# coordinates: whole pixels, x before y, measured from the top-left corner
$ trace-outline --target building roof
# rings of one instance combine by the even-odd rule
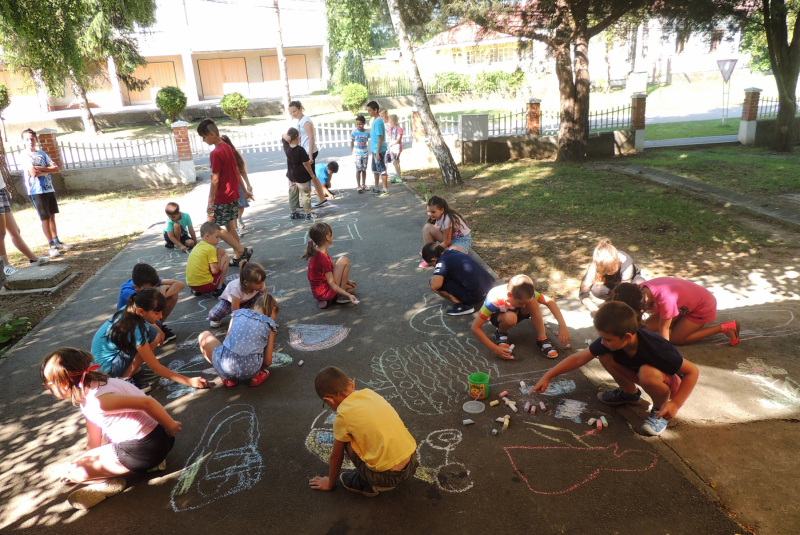
[[[514,42],[518,40],[510,35],[487,29],[471,21],[466,21],[450,28],[449,30],[438,34],[418,48],[421,49],[450,48],[456,46],[475,46],[479,44],[500,43]]]

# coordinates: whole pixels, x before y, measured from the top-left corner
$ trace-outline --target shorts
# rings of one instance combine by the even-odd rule
[[[212,354],[212,365],[221,378],[238,382],[247,381],[259,373],[262,367],[264,360],[263,353],[255,353],[248,355],[239,355],[224,345],[220,345],[215,348]]]
[[[235,202],[224,204],[213,204],[214,215],[213,216],[213,221],[217,224],[224,228],[229,222],[238,220],[238,201],[233,201]]]
[[[205,294],[210,293],[217,289],[221,281],[222,271],[219,271],[213,278],[212,282],[201,286],[190,286],[190,289],[198,293],[203,293]]]
[[[113,449],[121,465],[132,472],[137,473],[145,473],[150,469],[157,466],[165,460],[175,443],[175,437],[167,435],[165,428],[159,424],[146,436],[140,439],[125,441],[113,444]]]
[[[358,172],[367,170],[369,163],[369,154],[354,154],[353,157],[355,165],[356,171]]]
[[[185,233],[182,233],[179,240],[181,244],[185,246],[186,245],[186,241],[190,239],[189,235]],[[172,241],[168,236],[168,232],[164,232],[163,235],[164,238],[166,243],[170,245],[174,245]]]
[[[530,314],[523,312],[518,309],[508,310],[515,313],[516,311],[517,317],[517,324],[526,319],[530,319]],[[499,314],[503,314],[503,312],[496,312],[492,314],[490,319],[491,323],[497,328],[499,328],[499,323],[498,318]]]
[[[135,355],[130,355],[121,350],[110,360],[107,369],[103,369],[99,370],[107,374],[113,378],[119,378],[127,371],[135,357]]]
[[[416,452],[413,453],[406,467],[398,471],[386,470],[388,471],[378,472],[371,470],[359,456],[354,452],[350,458],[359,474],[361,479],[365,481],[375,492],[383,492],[394,489],[397,485],[403,481],[413,477],[418,467],[418,461]]]
[[[400,159],[400,153],[393,153],[392,151],[388,151],[386,154],[385,158],[385,162],[387,165],[395,161],[399,161]]]
[[[470,250],[472,241],[471,233],[464,236],[460,236],[456,238],[452,238],[450,243],[451,247],[453,245],[458,246],[462,248],[467,252]]]
[[[681,384],[681,377],[676,374],[670,375],[662,372],[663,377],[663,381],[670,389],[670,398],[675,396]],[[621,365],[615,362],[616,365],[619,372],[632,382],[639,384],[639,380],[637,372]]]
[[[11,212],[10,197],[9,193],[4,189],[0,189],[0,214],[2,214]]]
[[[239,209],[240,208],[247,208],[250,206],[249,203],[246,198],[245,193],[241,186],[238,188],[239,192],[239,197],[237,201]],[[237,214],[238,216],[238,211]]]
[[[688,312],[685,316],[691,322],[701,325],[714,322],[716,318],[716,298],[712,295],[710,295],[708,300],[704,301],[697,309]]]
[[[386,169],[385,160],[386,152],[382,152],[377,154],[377,158],[373,152],[372,159],[372,172],[375,174],[386,174]]]
[[[59,212],[58,206],[55,193],[51,192],[47,193],[30,195],[30,198],[42,221],[49,219]]]
[[[211,310],[208,315],[208,320],[218,322],[220,321],[230,314],[232,310],[232,306],[231,302],[221,298],[218,303]],[[265,293],[259,291],[255,296],[248,300],[240,303],[240,309],[252,309],[259,298]]]
[[[320,296],[314,296],[315,299],[319,301],[332,301],[337,298],[339,294],[329,286],[328,286],[326,291]]]
[[[304,183],[291,183],[289,194],[290,210],[294,211],[301,207],[307,211],[311,211],[311,189],[310,182]]]
[[[462,303],[471,305],[482,304],[484,301],[488,292],[481,293],[480,291],[475,291],[468,289],[456,281],[445,277],[445,278],[439,290],[443,291],[451,295]]]

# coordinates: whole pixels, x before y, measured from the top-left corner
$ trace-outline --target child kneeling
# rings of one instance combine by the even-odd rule
[[[240,382],[249,381],[249,386],[259,386],[269,375],[268,368],[272,363],[274,337],[277,326],[275,322],[279,308],[276,299],[268,293],[263,293],[252,309],[241,308],[233,312],[227,335],[223,344],[209,330],[201,333],[198,340],[202,354],[213,366],[225,385],[229,387],[235,386]]]
[[[695,365],[683,358],[672,344],[660,336],[640,328],[636,313],[629,305],[618,301],[612,301],[602,305],[594,317],[594,326],[600,336],[590,347],[568,357],[545,374],[534,387],[533,391],[544,392],[554,377],[576,369],[596,358],[620,386],[614,390],[598,393],[598,399],[607,405],[639,404],[641,392],[636,385],[641,386],[653,401],[651,413],[640,428],[643,434],[654,436],[660,434],[687,400],[699,377],[699,370]]]
[[[406,428],[394,408],[380,395],[369,389],[355,390],[353,381],[339,368],[332,366],[320,370],[315,379],[316,392],[326,405],[336,412],[333,424],[334,443],[330,458],[329,475],[315,477],[310,480],[310,488],[318,490],[333,490],[337,477],[345,489],[370,497],[395,488],[398,484],[414,476],[418,466],[415,441]],[[345,451],[357,470],[339,475]]]
[[[241,308],[253,308],[257,301],[265,293],[265,286],[266,272],[261,264],[244,261],[240,266],[240,276],[227,285],[219,298],[219,302],[213,307],[208,316],[210,327],[215,328],[220,327],[222,319]]]

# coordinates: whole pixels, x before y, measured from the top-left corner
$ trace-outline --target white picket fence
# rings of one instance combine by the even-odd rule
[[[779,108],[779,97],[761,97],[759,100],[759,105],[757,113],[757,119],[777,117]],[[796,116],[800,114],[800,101],[798,101],[798,105],[796,107]]]

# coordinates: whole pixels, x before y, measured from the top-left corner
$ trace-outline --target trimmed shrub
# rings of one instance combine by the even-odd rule
[[[511,73],[500,71],[483,72],[479,73],[475,76],[474,88],[479,94],[483,95],[496,92],[514,92],[522,87],[524,80],[524,74],[520,68]]]
[[[178,115],[186,108],[187,98],[183,91],[179,88],[174,86],[169,86],[161,88],[156,96],[156,106],[167,116],[169,123],[176,121]]]
[[[10,102],[10,96],[8,91],[5,85],[0,84],[0,114],[9,106]]]
[[[351,83],[344,87],[341,92],[341,96],[344,106],[356,116],[366,103],[368,99],[368,93],[367,88],[362,85],[354,83]]]
[[[435,84],[443,91],[454,94],[466,92],[471,90],[470,76],[452,72],[446,72],[435,75]]]
[[[249,100],[241,94],[239,92],[225,95],[221,102],[221,111],[230,117],[238,120],[240,125],[243,124],[242,119],[247,110],[249,104]]]

